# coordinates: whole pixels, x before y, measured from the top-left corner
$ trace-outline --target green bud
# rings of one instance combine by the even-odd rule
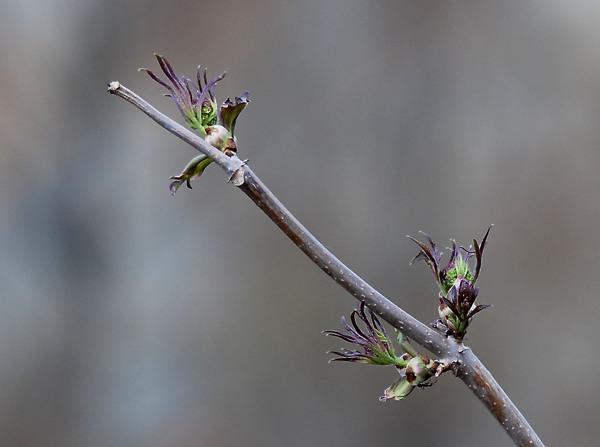
[[[431,375],[430,371],[423,359],[419,356],[412,358],[408,363],[405,372],[406,379],[411,385],[416,386],[428,379]]]
[[[379,398],[380,401],[384,402],[391,399],[396,400],[400,400],[406,397],[411,393],[415,386],[410,384],[406,378],[399,379],[391,385],[384,391],[384,395]]]
[[[444,295],[446,295],[448,291],[454,284],[457,278],[461,276],[469,282],[473,282],[474,277],[471,271],[470,271],[468,263],[464,260],[461,254],[458,254],[456,260],[455,265],[446,272],[444,280],[442,284],[443,288]]]
[[[220,125],[215,125],[213,126],[209,126],[205,128],[206,134],[205,141],[221,151],[223,151],[230,137],[230,135],[226,128]]]

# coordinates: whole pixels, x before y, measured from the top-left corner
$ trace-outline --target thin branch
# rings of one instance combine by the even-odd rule
[[[292,215],[246,164],[235,155],[230,157],[208,144],[201,138],[161,113],[136,94],[117,82],[110,82],[108,91],[130,102],[167,130],[208,156],[228,174],[230,182],[241,189],[317,266],[360,301],[364,301],[367,306],[388,323],[437,356],[454,362],[452,368],[456,373],[488,408],[517,445],[543,447],[543,443],[510,399],[479,360],[470,349],[450,338],[444,337],[407,313],[390,301],[355,273],[337,258]]]
[[[459,353],[455,374],[461,379],[490,411],[513,440],[517,446],[545,446],[528,422],[494,378],[471,349],[463,346]]]

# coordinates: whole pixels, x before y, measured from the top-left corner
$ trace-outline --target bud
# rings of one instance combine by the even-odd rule
[[[215,125],[206,127],[205,130],[207,135],[205,141],[221,151],[225,150],[225,146],[229,139],[230,135],[226,128],[220,125]]]
[[[391,399],[396,400],[400,400],[406,397],[417,387],[426,387],[432,385],[427,381],[433,377],[440,363],[436,361],[431,361],[420,356],[416,356],[409,360],[405,368],[397,367],[398,371],[403,377],[399,379],[387,388],[384,392],[384,396],[380,396],[380,401],[386,401]]]
[[[408,360],[412,357],[397,356],[392,341],[389,337],[385,328],[373,312],[369,309],[369,316],[367,316],[367,309],[363,301],[358,308],[352,312],[351,317],[352,327],[347,323],[345,317],[342,317],[341,322],[347,333],[331,330],[322,331],[326,335],[331,335],[342,339],[350,343],[355,344],[362,348],[362,351],[354,350],[345,348],[339,351],[330,351],[330,353],[337,355],[330,361],[342,361],[362,363],[378,365],[391,365],[405,367]],[[366,327],[363,330],[359,321]],[[407,339],[404,343],[408,344]]]
[[[219,109],[217,105],[214,92],[217,83],[225,77],[225,72],[214,78],[208,80],[206,68],[202,71],[199,65],[196,76],[196,83],[185,77],[177,76],[168,61],[162,56],[155,54],[162,71],[167,77],[170,83],[164,81],[147,68],[138,69],[145,72],[154,80],[167,89],[169,93],[165,95],[173,99],[188,126],[203,133],[206,137],[207,142],[230,156],[237,152],[237,146],[234,133],[237,117],[249,102],[248,91],[231,101],[228,97]],[[190,180],[199,177],[212,160],[202,155],[191,160],[180,175],[171,177],[175,181],[171,183],[170,188],[173,195],[184,182],[191,189]]]
[[[399,379],[391,385],[384,391],[384,395],[379,398],[380,401],[384,402],[388,400],[400,400],[408,396],[413,390],[415,386],[410,384],[406,378]]]
[[[422,358],[418,356],[412,358],[407,365],[404,373],[409,384],[416,386],[421,383],[427,378],[429,378],[431,374]]]
[[[342,361],[386,366],[393,365],[402,377],[385,390],[384,396],[379,399],[385,401],[390,399],[399,400],[405,398],[416,386],[426,386],[425,382],[433,376],[440,363],[436,361],[431,361],[426,357],[419,355],[409,343],[407,338],[398,331],[397,338],[401,348],[405,351],[401,356],[396,355],[391,338],[387,334],[385,328],[370,309],[368,318],[364,301],[358,308],[351,313],[351,327],[346,321],[344,317],[340,320],[347,332],[332,331],[330,330],[322,332],[327,335],[332,335],[359,346],[363,350],[356,350],[344,348],[338,351],[330,351],[329,353],[336,355],[331,361]]]
[[[443,331],[459,340],[463,340],[473,316],[491,305],[473,305],[480,289],[474,287],[480,271],[482,256],[491,227],[490,226],[484,236],[480,245],[475,239],[472,246],[467,249],[463,247],[457,247],[456,242],[452,240],[452,249],[449,262],[446,267],[442,268],[441,263],[442,252],[438,252],[437,247],[429,235],[422,233],[428,240],[430,247],[409,236],[408,237],[420,246],[420,250],[411,263],[422,259],[430,268],[440,289],[439,296],[440,303],[438,310],[440,318],[431,324],[433,328]],[[469,265],[469,261],[474,255],[476,260],[473,272]]]

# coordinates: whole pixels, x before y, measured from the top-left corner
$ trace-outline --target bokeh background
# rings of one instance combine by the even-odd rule
[[[480,281],[480,302],[495,305],[475,319],[467,340],[548,445],[594,445],[600,436],[598,252],[600,248],[600,4],[596,1],[381,1],[369,0],[221,1],[26,0],[3,3],[0,9],[0,438],[3,446],[344,446],[385,445],[507,446],[511,440],[463,383],[445,374],[432,389],[417,390],[404,401],[381,403],[377,399],[397,375],[393,369],[329,363],[327,351],[344,345],[320,332],[339,328],[339,317],[352,311],[354,299],[311,264],[245,196],[230,185],[220,170],[212,165],[191,191],[184,188],[173,198],[168,191],[169,180],[196,153],[127,103],[106,93],[106,83],[117,79],[178,120],[175,106],[138,67],[158,68],[153,53],[166,55],[179,74],[193,76],[199,63],[213,75],[229,72],[217,90],[219,100],[250,90],[251,103],[237,124],[240,153],[275,194],[338,256],[392,300],[425,322],[436,319],[436,287],[425,265],[408,266],[417,249],[404,235],[427,231],[444,247],[452,237],[466,246],[493,224]]]

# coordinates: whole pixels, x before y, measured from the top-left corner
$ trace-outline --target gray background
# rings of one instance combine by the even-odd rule
[[[179,74],[193,76],[199,63],[213,75],[229,71],[217,90],[220,101],[249,89],[252,101],[237,125],[240,153],[281,200],[344,261],[396,303],[427,323],[436,318],[436,287],[425,265],[407,266],[417,250],[404,235],[428,231],[443,248],[451,237],[466,245],[494,223],[480,279],[480,302],[495,304],[476,318],[467,340],[548,445],[594,445],[600,435],[598,252],[600,207],[600,4],[596,1],[288,1],[25,1],[5,2],[0,13],[0,440],[10,446],[216,446],[511,445],[507,435],[461,382],[446,374],[433,388],[415,391],[406,401],[381,403],[377,399],[397,375],[393,369],[329,363],[326,351],[344,343],[321,335],[321,329],[339,329],[339,317],[352,311],[354,300],[309,262],[214,165],[189,189],[170,196],[168,176],[178,173],[195,152],[120,99],[105,93],[107,81],[120,81],[178,120],[175,106],[138,67],[157,68],[153,52],[167,56]]]

